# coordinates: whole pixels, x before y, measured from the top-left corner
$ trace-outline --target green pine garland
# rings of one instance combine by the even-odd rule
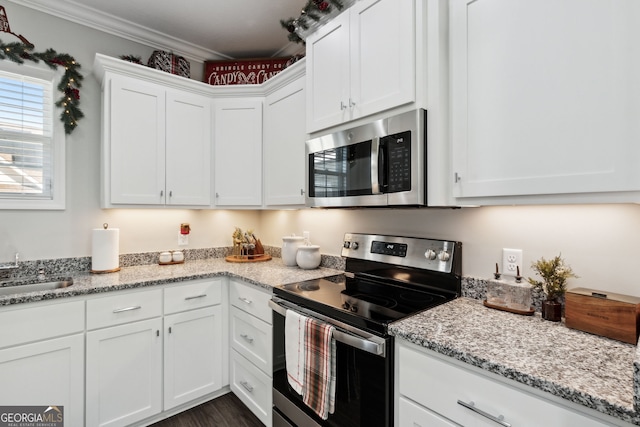
[[[57,88],[64,95],[54,104],[58,107],[63,109],[60,118],[64,125],[66,134],[71,134],[77,125],[78,120],[85,116],[79,108],[80,98],[80,94],[79,90],[83,76],[78,72],[81,67],[71,55],[58,53],[52,49],[48,49],[44,52],[33,52],[34,47],[33,45],[16,42],[5,44],[0,40],[0,60],[8,59],[19,64],[23,64],[25,60],[28,60],[37,63],[41,60],[47,64],[50,68],[55,69],[59,66],[66,68],[64,74]]]
[[[338,10],[342,10],[344,6],[341,0],[308,0],[302,11],[301,15],[297,19],[293,18],[290,18],[286,20],[280,20],[281,26],[289,32],[288,40],[297,43],[304,43],[304,41],[296,32],[297,28],[307,30],[311,21],[319,21],[323,16],[332,12],[334,7]]]

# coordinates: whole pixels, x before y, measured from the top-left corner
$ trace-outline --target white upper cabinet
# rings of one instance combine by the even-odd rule
[[[107,206],[113,204],[134,204],[153,205],[164,204],[165,176],[165,90],[157,85],[143,82],[129,77],[114,75],[106,82],[105,99],[103,105],[105,116],[103,143],[103,204]]]
[[[296,78],[266,96],[265,102],[263,142],[264,146],[264,202],[266,207],[300,206],[305,204],[305,143],[307,136],[305,129],[305,117],[306,97],[304,73],[298,73]],[[304,67],[298,69],[304,71]]]
[[[415,101],[416,47],[415,0],[361,0],[326,24],[307,38],[307,131],[310,133]]]
[[[215,205],[219,207],[260,207],[262,203],[262,98],[239,98],[237,99],[220,99],[215,101],[214,108],[214,171]]]
[[[125,62],[97,55],[96,64],[106,70],[103,74],[102,196],[102,207],[149,206],[172,205],[186,207],[202,207],[211,205],[211,98],[197,93],[199,83],[180,78]]]
[[[167,93],[166,136],[166,180],[167,204],[178,205],[207,206],[211,203],[211,145],[212,140],[211,121],[211,100],[205,97],[189,93],[183,93],[176,91],[171,91]]]
[[[551,1],[529,0],[452,0],[451,5],[451,67],[453,170],[455,178],[453,193],[460,203],[485,204],[639,201],[640,187],[640,120],[640,2],[633,0],[573,0]]]

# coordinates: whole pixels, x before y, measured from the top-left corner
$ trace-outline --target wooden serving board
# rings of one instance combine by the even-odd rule
[[[505,306],[495,305],[490,303],[485,300],[483,302],[484,306],[495,309],[513,313],[517,314],[530,316],[534,314],[535,311],[531,308],[528,310],[519,310],[510,308]]]
[[[224,258],[228,262],[244,263],[249,262],[259,262],[268,261],[272,259],[271,255],[265,254],[261,254],[263,255],[257,255],[250,258],[248,256],[244,256],[241,258],[231,255]]]

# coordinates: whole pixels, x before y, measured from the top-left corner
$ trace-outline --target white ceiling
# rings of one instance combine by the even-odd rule
[[[173,51],[189,58],[199,60],[229,58],[247,58],[287,56],[304,50],[302,45],[288,42],[287,31],[281,27],[280,20],[299,16],[306,0],[82,0],[10,0],[22,5],[83,24],[157,48]]]

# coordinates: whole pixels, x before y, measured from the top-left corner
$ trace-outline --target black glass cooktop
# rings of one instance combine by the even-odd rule
[[[359,278],[340,277],[331,279],[317,279],[291,284],[282,285],[274,288],[274,294],[282,298],[324,315],[331,317],[365,330],[379,334],[387,334],[387,324],[453,299],[454,295],[444,295],[391,283]]]

